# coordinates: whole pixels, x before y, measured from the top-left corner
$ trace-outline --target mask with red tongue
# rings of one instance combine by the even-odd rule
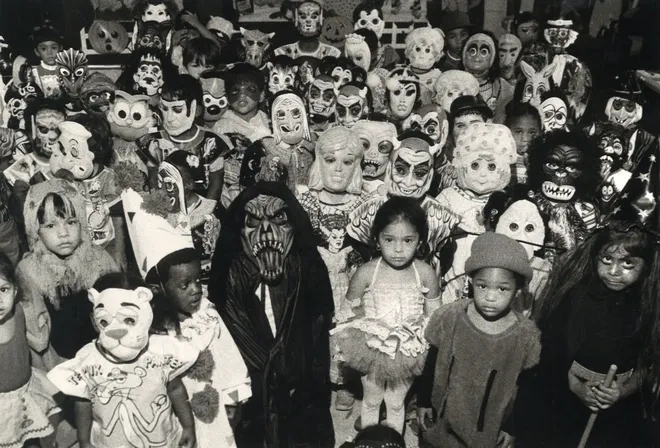
[[[285,261],[293,244],[293,226],[289,218],[288,207],[285,201],[277,197],[266,195],[260,195],[246,203],[245,209],[245,225],[241,231],[241,239],[244,252],[257,264],[262,280],[267,283],[275,283],[282,279]]]

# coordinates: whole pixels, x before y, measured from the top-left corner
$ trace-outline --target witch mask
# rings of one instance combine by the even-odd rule
[[[391,123],[365,120],[359,120],[351,130],[360,138],[364,152],[362,163],[362,174],[363,178],[372,180],[380,178],[385,174],[390,156],[393,150],[398,149],[400,143],[397,139],[397,130],[395,125]]]
[[[508,80],[512,80],[515,76],[515,68],[522,48],[522,44],[519,38],[512,34],[504,34],[498,41],[499,67],[503,77]]]
[[[296,94],[292,92],[283,92],[274,98],[271,108],[271,117],[273,125],[273,133],[277,143],[283,142],[288,145],[295,145],[299,143],[304,139],[311,140],[306,111],[304,105],[303,100]]]
[[[276,283],[283,277],[285,261],[292,247],[294,235],[294,229],[289,217],[287,204],[280,198],[267,195],[260,195],[246,203],[245,209],[245,224],[241,231],[241,240],[243,249],[246,255],[256,263],[263,281],[267,283]]]
[[[629,99],[614,96],[614,97],[609,98],[605,109],[605,113],[609,121],[616,124],[621,125],[627,128],[633,126],[641,120],[643,113],[643,109],[641,105]]]

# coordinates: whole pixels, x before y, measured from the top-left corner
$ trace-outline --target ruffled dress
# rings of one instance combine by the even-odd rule
[[[429,345],[423,335],[428,320],[424,314],[425,294],[429,290],[422,285],[419,274],[414,262],[412,266],[415,273],[415,284],[390,283],[384,278],[378,279],[382,257],[377,262],[370,285],[365,291],[360,310],[355,314],[360,317],[337,326],[337,342],[343,361],[352,368],[364,374],[373,374],[383,382],[396,382],[417,376],[422,373]]]

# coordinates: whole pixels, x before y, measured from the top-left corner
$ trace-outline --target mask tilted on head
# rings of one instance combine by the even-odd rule
[[[498,39],[499,61],[499,67],[503,77],[508,80],[512,80],[515,76],[515,68],[522,48],[522,44],[519,38],[512,34],[505,34]]]
[[[339,91],[337,99],[336,110],[337,122],[350,129],[358,120],[363,118],[369,113],[368,94],[368,87],[359,87],[355,85],[349,84],[342,87]]]
[[[320,4],[314,1],[304,0],[298,7],[295,12],[295,25],[302,37],[311,37],[318,36],[321,31],[321,27],[323,23],[323,11]]]
[[[154,317],[150,304],[153,294],[147,287],[139,287],[132,291],[124,289],[112,288],[99,292],[92,288],[88,292],[89,299],[93,306],[93,324],[99,332],[98,343],[108,355],[118,362],[129,362],[136,359],[149,342],[149,330]]]
[[[500,217],[495,230],[498,233],[506,235],[515,240],[519,241],[525,249],[530,260],[535,252],[544,244],[546,230],[543,220],[536,205],[527,200],[519,200],[514,202],[504,211]]]
[[[107,119],[110,124],[111,131],[114,136],[127,141],[134,141],[149,133],[151,127],[155,126],[155,118],[149,107],[149,97],[145,95],[131,95],[118,89],[115,93],[115,99],[107,115]]]
[[[308,89],[306,98],[309,112],[312,115],[316,115],[328,118],[332,116],[335,112],[338,91],[335,87],[333,78],[328,75],[320,75],[313,80]]]
[[[242,37],[240,41],[245,53],[244,58],[245,62],[260,69],[263,64],[264,55],[271,45],[271,39],[274,37],[275,33],[264,33],[259,30],[249,30],[241,27],[240,30]]]
[[[94,170],[94,153],[89,150],[88,141],[92,136],[90,132],[77,122],[66,121],[57,125],[60,133],[58,144],[53,146],[53,151],[50,158],[50,169],[52,173],[56,173],[61,170],[69,171],[76,180],[83,180],[89,178]]]
[[[304,140],[311,140],[311,137],[307,120],[307,113],[302,99],[296,94],[292,92],[283,92],[274,98],[271,108],[271,116],[274,136],[277,143],[283,142],[289,145],[295,145]]]
[[[369,12],[363,10],[359,12],[359,18],[355,22],[354,26],[354,30],[364,29],[368,29],[374,32],[379,39],[382,37],[385,26],[385,22],[382,17],[382,11],[380,14],[378,9],[373,9]]]
[[[397,139],[397,130],[395,125],[391,123],[365,120],[359,120],[351,130],[360,138],[364,152],[362,163],[362,172],[363,178],[372,180],[380,178],[385,175],[388,163],[393,150],[398,149],[400,143]]]
[[[157,57],[146,54],[141,59],[137,71],[133,75],[133,80],[135,84],[136,90],[149,96],[153,96],[159,94],[164,83],[163,73],[160,61]]]
[[[401,140],[399,148],[392,153],[390,161],[387,167],[385,182],[389,195],[416,198],[422,198],[428,191],[432,182],[433,172],[433,156],[439,149],[437,145],[431,146],[424,138],[416,137],[408,137]]]
[[[289,217],[287,204],[281,198],[265,195],[260,195],[246,203],[245,209],[245,224],[241,231],[241,239],[244,253],[257,264],[262,280],[267,283],[276,283],[282,278],[284,271],[284,265],[293,244],[294,229]]]
[[[84,53],[78,50],[68,49],[57,54],[56,59],[56,63],[58,70],[60,82],[65,92],[72,98],[78,98],[82,86],[87,76],[88,61]]]

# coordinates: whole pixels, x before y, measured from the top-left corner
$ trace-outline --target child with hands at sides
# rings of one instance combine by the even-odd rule
[[[418,251],[427,236],[428,228],[425,213],[414,199],[395,196],[383,204],[376,214],[372,229],[372,240],[380,253],[379,257],[359,267],[351,279],[346,298],[347,309],[338,311],[338,324],[333,333],[338,333],[337,342],[341,356],[347,365],[363,374],[362,379],[364,394],[361,413],[361,424],[365,427],[379,423],[379,412],[382,401],[387,405],[387,424],[401,433],[404,427],[405,413],[405,397],[415,377],[422,373],[428,347],[423,335],[428,317],[440,305],[438,280],[432,267],[417,259]]]
[[[471,298],[447,304],[434,313],[425,331],[425,337],[431,345],[424,373],[420,379],[417,400],[418,423],[423,432],[421,446],[430,447],[512,447],[513,439],[508,429],[504,425],[515,399],[519,374],[537,365],[540,348],[540,334],[534,323],[511,308],[512,300],[532,277],[532,271],[526,251],[520,243],[502,234],[488,232],[481,235],[473,242],[470,255],[465,264],[465,271],[471,279]]]

